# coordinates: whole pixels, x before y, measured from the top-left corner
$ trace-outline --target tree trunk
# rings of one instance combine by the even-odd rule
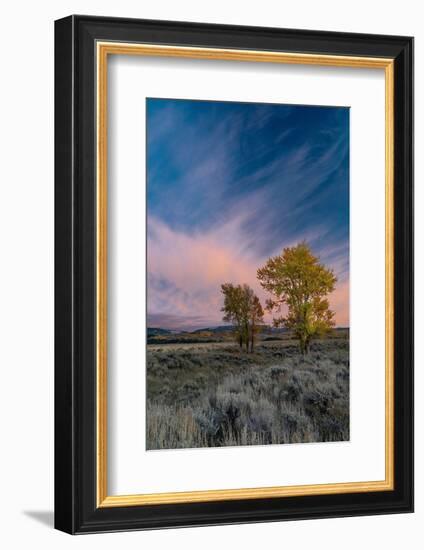
[[[308,338],[305,343],[305,354],[307,355],[309,354],[310,346],[310,339]]]
[[[303,356],[306,354],[307,346],[307,342],[306,338],[302,333],[299,338],[299,343],[300,351]]]

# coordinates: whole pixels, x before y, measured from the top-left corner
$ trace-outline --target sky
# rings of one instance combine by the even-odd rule
[[[176,330],[189,330],[222,325],[222,297],[220,286],[223,282],[247,283],[255,290],[263,305],[269,296],[261,287],[255,272],[272,256],[280,254],[284,248],[306,241],[324,264],[333,269],[338,279],[335,290],[329,297],[337,326],[349,326],[349,108],[148,98],[146,102],[147,186],[147,326]],[[267,314],[264,321],[272,323],[272,315]]]

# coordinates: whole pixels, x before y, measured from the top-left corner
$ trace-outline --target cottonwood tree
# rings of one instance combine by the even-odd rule
[[[250,343],[251,352],[254,348],[255,336],[259,329],[259,325],[263,320],[264,313],[261,305],[259,299],[248,285],[234,285],[230,283],[221,284],[221,291],[224,296],[224,304],[220,311],[224,312],[223,321],[230,322],[234,325],[237,339],[241,349],[244,343],[248,352]]]
[[[224,314],[223,319],[224,321],[232,323],[235,328],[235,333],[241,349],[243,345],[243,332],[244,328],[243,323],[242,298],[242,287],[239,285],[236,286],[231,283],[226,283],[221,285],[221,291],[224,296],[224,304],[221,310]]]
[[[270,311],[280,312],[283,305],[287,306],[287,315],[274,319],[274,326],[284,326],[292,331],[299,340],[300,350],[302,354],[308,353],[311,340],[324,334],[332,328],[335,324],[333,320],[334,314],[330,309],[328,300],[326,296],[334,290],[337,279],[332,270],[321,264],[318,257],[314,256],[306,243],[302,242],[296,246],[285,248],[280,256],[269,258],[264,266],[257,271],[257,276],[263,288],[272,294],[273,298],[267,301],[266,307]]]
[[[262,306],[258,297],[253,294],[250,304],[249,312],[250,318],[250,332],[251,352],[255,351],[254,350],[254,346],[256,333],[260,330],[260,326],[263,322],[264,312]]]

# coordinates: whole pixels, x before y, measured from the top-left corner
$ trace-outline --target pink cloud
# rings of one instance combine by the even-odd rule
[[[337,284],[335,289],[333,293],[329,296],[329,300],[331,308],[335,313],[335,320],[337,326],[341,326],[348,327],[350,323],[349,322],[349,281],[345,280]]]
[[[184,316],[197,316],[209,321],[210,325],[222,324],[222,297],[219,286],[224,282],[247,283],[254,289],[263,304],[268,296],[257,281],[256,272],[266,259],[253,257],[251,251],[240,249],[242,216],[233,216],[231,221],[220,226],[211,228],[207,233],[195,233],[190,235],[172,230],[164,223],[153,217],[149,217],[147,258],[149,279],[148,290],[148,313]],[[349,322],[349,285],[347,280],[339,284],[329,300],[336,313],[336,323],[340,326],[347,326]],[[272,323],[272,316],[267,314],[265,321]],[[283,242],[281,248],[288,245]]]

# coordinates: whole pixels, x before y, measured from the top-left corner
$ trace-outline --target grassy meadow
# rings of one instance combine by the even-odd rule
[[[238,348],[229,330],[208,330],[177,334],[152,329],[148,337],[147,354],[147,450],[166,449],[341,441],[349,440],[349,330],[333,330],[326,339],[314,341],[307,355],[301,355],[297,342],[286,332],[261,334],[252,354]]]

